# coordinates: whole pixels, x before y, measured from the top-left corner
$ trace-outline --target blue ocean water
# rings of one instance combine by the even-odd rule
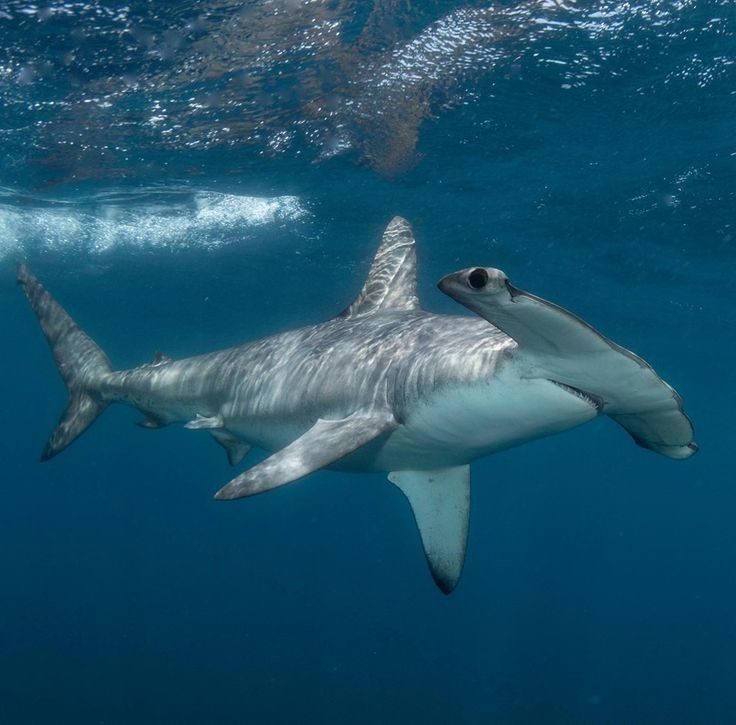
[[[724,723],[736,721],[736,537],[732,453],[736,333],[734,219],[736,196],[736,7],[728,0],[430,2],[314,2],[290,0],[104,3],[7,1],[0,5],[0,297],[2,307],[3,499],[0,518],[0,721],[10,723]],[[410,511],[399,492],[380,476],[321,472],[270,494],[227,504],[211,497],[233,474],[220,449],[199,431],[136,428],[136,411],[115,405],[69,450],[42,466],[37,459],[67,396],[35,318],[14,282],[16,260],[24,261],[120,368],[144,363],[158,350],[179,358],[331,317],[358,293],[383,228],[395,213],[408,218],[417,234],[420,297],[427,309],[457,314],[458,306],[434,287],[443,274],[475,264],[502,268],[517,285],[569,308],[650,362],[682,394],[702,451],[689,461],[670,461],[634,446],[624,432],[605,419],[474,463],[470,542],[462,581],[450,598],[440,595],[428,574]]]

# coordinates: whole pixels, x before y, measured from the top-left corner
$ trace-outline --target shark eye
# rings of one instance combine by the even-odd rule
[[[488,283],[488,274],[484,268],[475,268],[468,274],[467,281],[468,285],[473,289],[478,290],[482,289]]]

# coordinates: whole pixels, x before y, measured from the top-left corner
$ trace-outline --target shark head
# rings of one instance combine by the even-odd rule
[[[504,271],[486,267],[471,267],[447,275],[438,282],[439,289],[504,332],[517,343],[517,357],[525,361],[529,376],[543,378],[589,401],[624,427],[639,445],[671,458],[687,458],[697,451],[691,423],[683,409],[681,397],[640,357],[605,337],[589,324],[564,308],[511,285]]]

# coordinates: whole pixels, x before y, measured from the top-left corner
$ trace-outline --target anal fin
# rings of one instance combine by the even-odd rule
[[[147,429],[159,429],[165,427],[167,424],[167,422],[160,418],[152,414],[147,414],[147,417],[143,419],[136,422],[137,426]]]
[[[306,432],[292,443],[234,479],[216,493],[215,498],[221,500],[234,499],[258,494],[289,483],[337,461],[378,437],[396,428],[398,424],[390,411],[374,411],[368,413],[358,412],[339,420],[319,420]]]
[[[421,538],[430,572],[439,588],[446,594],[451,593],[458,583],[464,563],[468,531],[470,503],[470,465],[418,471],[396,471],[389,474],[389,480],[402,491],[410,503]]]

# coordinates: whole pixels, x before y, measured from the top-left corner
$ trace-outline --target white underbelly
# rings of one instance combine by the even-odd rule
[[[593,405],[547,380],[505,376],[483,386],[442,391],[411,411],[403,425],[393,433],[374,460],[373,467],[377,470],[394,470],[438,467],[463,464],[492,453],[577,426],[597,416],[598,412]]]

